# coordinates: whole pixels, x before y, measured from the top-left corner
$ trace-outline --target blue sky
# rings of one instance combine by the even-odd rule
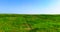
[[[13,13],[26,14],[46,14],[50,13],[48,14],[57,13],[55,14],[60,13],[60,8],[59,10],[60,6],[60,0],[0,0],[0,13]]]

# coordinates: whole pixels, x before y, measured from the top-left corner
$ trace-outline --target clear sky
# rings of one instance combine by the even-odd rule
[[[60,0],[0,0],[0,13],[13,13],[26,14],[40,14],[53,13],[60,13]]]

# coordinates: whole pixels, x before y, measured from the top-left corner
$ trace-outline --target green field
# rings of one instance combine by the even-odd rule
[[[60,15],[32,15],[20,14],[0,14],[0,32],[60,32]]]

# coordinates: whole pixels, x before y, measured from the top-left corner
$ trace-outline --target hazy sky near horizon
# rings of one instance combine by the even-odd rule
[[[60,0],[0,0],[0,13],[13,13],[26,14],[49,14],[47,13],[53,14],[51,13],[55,14],[54,13],[56,14],[59,13],[60,15]]]

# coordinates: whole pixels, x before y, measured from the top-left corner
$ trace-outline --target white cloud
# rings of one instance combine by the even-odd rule
[[[46,13],[44,14],[60,14],[60,0],[56,0],[55,4],[53,4],[48,7],[44,9],[46,11],[42,14]]]
[[[47,8],[37,9],[36,11],[36,9],[28,12],[26,13],[25,14],[29,13],[27,14],[60,14],[60,0],[54,0],[54,2],[50,4]]]

